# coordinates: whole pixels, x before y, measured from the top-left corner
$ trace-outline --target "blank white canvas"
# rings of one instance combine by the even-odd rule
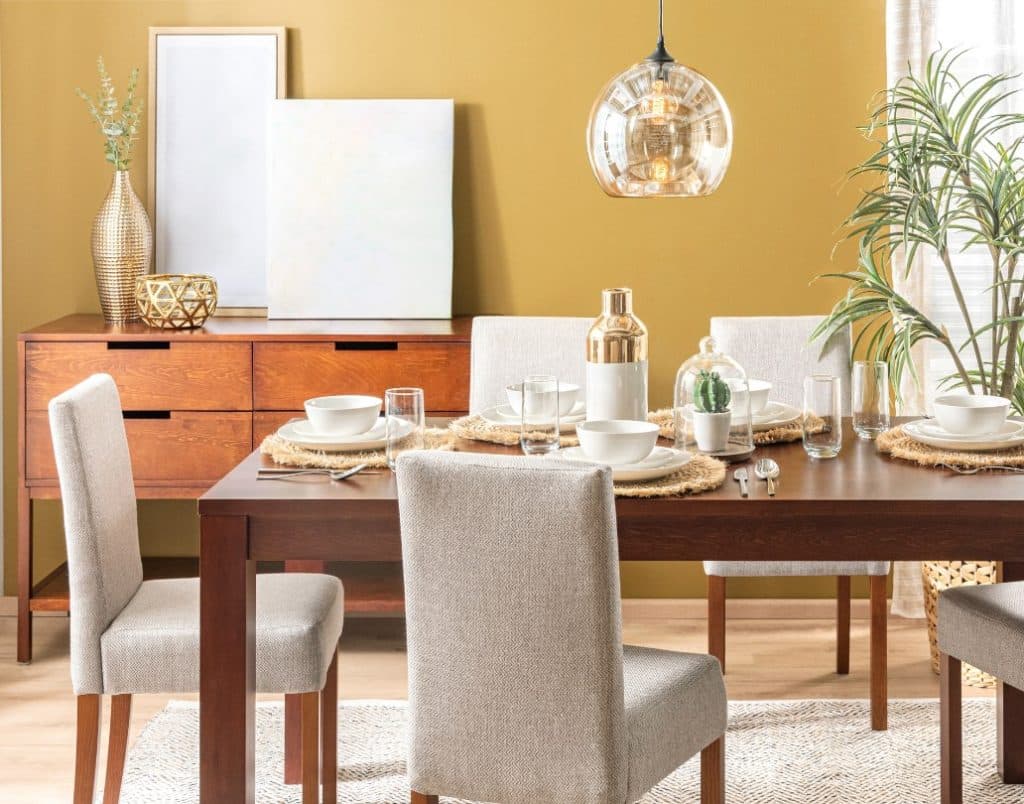
[[[267,111],[277,92],[277,37],[269,34],[205,35],[174,34],[157,36],[156,157],[155,227],[157,273],[211,273],[218,281],[220,307],[266,307]]]
[[[271,104],[268,221],[268,314],[274,318],[446,318],[451,316],[453,241],[452,224],[453,100],[277,100]]]

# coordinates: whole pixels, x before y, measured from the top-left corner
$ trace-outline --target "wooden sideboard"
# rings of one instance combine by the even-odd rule
[[[468,407],[471,319],[429,320],[272,321],[260,318],[213,318],[200,330],[181,332],[154,330],[140,324],[112,327],[95,315],[71,315],[20,334],[18,345],[19,397],[18,420],[18,662],[32,660],[32,611],[68,611],[68,582],[64,564],[33,585],[32,500],[60,497],[47,416],[48,399],[96,372],[110,373],[119,387],[138,498],[193,499],[202,494],[289,418],[301,415],[305,398],[339,392],[381,395],[387,386],[422,386],[429,415],[463,413]],[[331,567],[346,580],[347,612],[401,613],[402,605],[400,568],[370,564]],[[146,557],[143,565],[147,578],[197,575],[196,559]]]

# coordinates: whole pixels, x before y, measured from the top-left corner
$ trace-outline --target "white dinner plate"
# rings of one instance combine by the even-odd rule
[[[691,460],[691,454],[667,447],[655,447],[651,454],[642,461],[626,465],[612,466],[613,480],[620,482],[637,482],[657,479],[675,472]],[[602,462],[587,457],[580,446],[560,450],[552,455],[568,460],[595,465],[607,465]]]
[[[935,423],[927,419],[921,419],[903,425],[904,432],[916,441],[938,448],[972,452],[976,452],[1002,450],[1024,445],[1024,429],[1018,421],[1008,420],[998,432],[983,437],[975,436],[963,436],[945,433],[937,434],[935,430]]]
[[[349,436],[326,436],[314,433],[307,420],[301,419],[286,423],[278,431],[278,436],[296,446],[307,449],[329,452],[345,452],[378,450],[385,447],[385,419],[381,417],[371,430],[366,433]],[[398,420],[402,429],[410,429],[412,425],[404,420]]]
[[[500,405],[484,410],[479,414],[484,420],[493,425],[512,430],[519,430],[521,423],[520,416],[515,414],[509,415],[499,412],[500,408],[507,408],[511,412],[511,407],[507,405]],[[573,432],[577,423],[585,420],[585,413],[569,417],[560,417],[559,428],[561,432]]]
[[[559,417],[561,421],[574,423],[585,420],[586,414],[585,403],[579,400],[568,413]],[[510,404],[503,403],[497,405],[494,409],[496,415],[518,425],[522,416],[513,409]]]
[[[774,401],[769,401],[763,410],[751,416],[752,429],[756,432],[764,431],[792,424],[800,419],[801,413],[799,409],[785,403]],[[688,421],[692,420],[693,404],[688,404],[683,408],[684,418]]]
[[[1024,422],[1012,420],[1007,420],[997,432],[977,435],[956,434],[946,430],[934,419],[923,419],[913,422],[915,428],[921,433],[930,437],[969,442],[974,441],[990,441],[1017,436],[1024,428]]]

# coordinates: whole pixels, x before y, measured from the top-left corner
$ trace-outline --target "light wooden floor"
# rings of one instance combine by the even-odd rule
[[[68,670],[68,619],[63,617],[37,617],[35,629],[35,662],[25,667],[14,662],[15,619],[0,616],[0,802],[69,802],[73,767],[74,705]],[[728,634],[728,693],[734,699],[827,698],[867,698],[868,683],[868,621],[853,620],[850,676],[840,678],[834,674],[834,625],[831,620],[730,619]],[[393,620],[349,620],[345,628],[340,657],[340,693],[343,698],[404,698],[407,690],[402,622]],[[930,670],[924,622],[892,618],[889,627],[889,689],[891,698],[938,697],[937,679]],[[700,619],[677,619],[664,603],[652,608],[624,606],[624,636],[627,643],[695,652],[706,650],[706,623]],[[136,695],[133,718],[132,740],[148,719],[162,708],[170,696]],[[968,689],[965,694],[987,694]]]

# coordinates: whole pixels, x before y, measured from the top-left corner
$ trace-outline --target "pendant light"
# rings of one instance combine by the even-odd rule
[[[659,0],[659,37],[655,51],[643,61],[630,67],[609,81],[593,106],[587,132],[588,153],[594,174],[603,190],[613,197],[688,197],[709,195],[719,186],[729,165],[732,143],[732,124],[728,107],[716,87],[702,73],[677,63],[665,48],[663,28],[663,0]]]

